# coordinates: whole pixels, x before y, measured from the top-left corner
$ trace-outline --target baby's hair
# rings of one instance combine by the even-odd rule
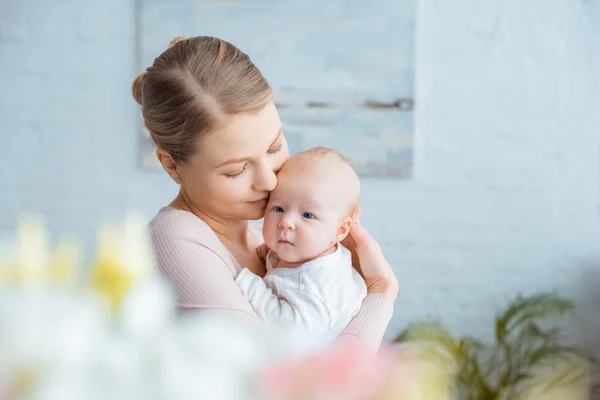
[[[331,155],[339,157],[340,160],[346,163],[350,164],[344,155],[338,151],[329,147],[317,146],[318,147],[313,147],[303,151],[299,152],[299,154],[314,155]]]
[[[132,87],[133,97],[141,105],[144,122],[155,144],[169,153],[176,163],[185,163],[197,147],[198,139],[204,135],[214,131],[231,116],[239,113],[260,111],[272,100],[272,90],[263,76],[247,55],[229,42],[213,37],[201,36],[189,38],[177,37],[171,41],[169,48],[157,57],[151,66],[134,80]]]
[[[360,193],[360,181],[357,173],[351,164],[342,153],[329,147],[317,146],[318,147],[313,147],[297,153],[295,156],[320,157],[324,158],[331,157],[341,163],[341,169],[336,171],[344,171],[343,173],[349,174],[352,178],[351,182],[354,182],[355,186],[350,186],[354,188],[350,198],[347,212],[351,214],[354,209],[358,204]],[[303,165],[300,162],[299,165]]]

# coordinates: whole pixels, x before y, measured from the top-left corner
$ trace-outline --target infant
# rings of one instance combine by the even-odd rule
[[[278,183],[267,204],[262,232],[266,243],[257,250],[266,263],[267,275],[262,279],[244,268],[235,280],[261,319],[267,323],[283,328],[292,334],[310,335],[321,340],[332,340],[342,332],[359,309],[367,292],[364,280],[352,265],[351,254],[340,242],[348,235],[352,225],[352,213],[358,202],[360,190],[359,178],[347,161],[336,151],[321,147],[317,147],[294,155],[283,166],[278,174]]]

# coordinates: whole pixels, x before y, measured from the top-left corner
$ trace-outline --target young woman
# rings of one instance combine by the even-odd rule
[[[249,221],[263,218],[269,194],[277,184],[277,172],[289,156],[288,148],[269,84],[247,55],[226,41],[214,37],[174,38],[169,48],[156,58],[152,66],[134,80],[132,89],[136,101],[141,105],[145,123],[157,147],[157,156],[166,172],[180,187],[179,195],[169,205],[161,209],[150,224],[153,246],[160,271],[176,289],[179,313],[188,314],[208,309],[220,309],[240,318],[259,319],[234,282],[242,266],[263,277],[266,272],[263,261],[258,257],[256,249],[262,242],[261,236],[249,228]],[[392,315],[394,301],[397,295],[398,283],[378,244],[361,225],[357,209],[351,234],[343,244],[353,251],[355,265],[365,280],[369,292],[360,309],[339,339],[365,344],[375,349],[379,346]]]

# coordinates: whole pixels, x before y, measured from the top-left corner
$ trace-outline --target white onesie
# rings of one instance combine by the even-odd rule
[[[237,277],[236,282],[260,318],[268,324],[287,331],[292,334],[305,334],[331,341],[340,334],[359,310],[367,292],[364,280],[352,265],[350,252],[339,243],[335,252],[318,258],[294,268],[273,268],[274,260],[278,256],[271,251],[266,256],[267,275],[262,279],[247,269],[243,269]]]

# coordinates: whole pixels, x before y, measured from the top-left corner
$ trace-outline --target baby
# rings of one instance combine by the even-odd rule
[[[351,215],[358,202],[360,187],[359,178],[353,169],[340,154],[334,150],[318,147],[296,154],[287,161],[278,173],[278,185],[271,194],[266,210],[263,227],[264,245],[257,250],[266,263],[267,273],[263,280],[245,268],[236,278],[236,282],[261,319],[269,324],[284,328],[294,334],[312,335],[320,339],[333,339],[342,332],[359,309],[366,294],[366,286],[362,277],[352,266],[351,254],[340,242],[348,235],[353,223]]]

